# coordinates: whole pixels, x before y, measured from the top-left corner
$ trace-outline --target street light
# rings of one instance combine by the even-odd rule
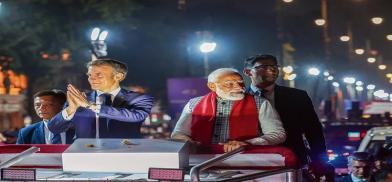
[[[360,92],[364,90],[365,89],[361,86],[356,86],[356,88],[355,89]]]
[[[356,86],[362,86],[364,83],[361,81],[356,81],[355,85],[356,83]]]
[[[388,67],[384,64],[382,64],[377,67],[381,70],[384,70]]]
[[[289,74],[293,72],[293,67],[291,66],[286,66],[282,68],[283,72]]]
[[[351,84],[355,83],[356,79],[353,77],[346,77],[343,79],[344,83]]]
[[[327,77],[331,74],[327,71],[324,71],[323,74],[323,75]]]
[[[337,82],[333,82],[332,85],[337,88],[338,87],[341,85]]]
[[[320,74],[320,70],[317,68],[313,67],[309,69],[308,72],[310,75],[314,76],[318,76]]]
[[[92,55],[92,60],[96,60],[98,58],[102,57],[107,56],[107,46],[105,41],[108,35],[108,31],[106,30],[101,31],[101,29],[97,27],[95,27],[92,31],[90,36],[92,48],[91,49],[93,54]]]
[[[372,57],[368,57],[370,58],[367,58],[367,62],[370,63],[375,63],[376,62],[376,58]]]
[[[328,75],[327,80],[331,81],[335,78],[333,76],[329,76]]]
[[[390,34],[386,36],[387,40],[392,41],[392,34]]]
[[[326,22],[325,19],[320,18],[315,20],[314,19],[314,23],[318,26],[324,26]]]
[[[340,40],[344,42],[348,42],[350,39],[350,37],[346,35],[344,35],[340,37]]]
[[[204,55],[204,71],[206,77],[209,73],[208,55],[208,53],[209,53],[215,50],[217,44],[214,42],[203,42],[200,46],[199,48],[200,50]]]
[[[373,84],[369,84],[368,86],[367,84],[367,89],[370,90],[374,90],[376,86]]]
[[[288,80],[292,81],[293,80],[295,79],[297,75],[295,74],[291,74],[288,76]]]
[[[381,17],[373,17],[372,19],[371,17],[371,22],[374,24],[378,25],[382,23],[383,22],[383,18]]]
[[[364,54],[365,50],[363,49],[355,49],[355,53],[358,55],[360,55]]]
[[[367,92],[367,99],[368,101],[372,100],[373,96],[374,89],[377,87],[373,84],[368,84],[370,85],[366,85],[368,86],[366,87],[368,91]]]
[[[294,1],[292,0],[281,0],[286,3],[290,3]]]

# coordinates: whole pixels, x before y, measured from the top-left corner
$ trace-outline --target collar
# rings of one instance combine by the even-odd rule
[[[350,175],[353,182],[364,182],[369,181],[370,178],[365,179],[363,178],[359,178],[355,176],[351,173],[351,175]]]
[[[112,94],[110,95],[115,96],[120,92],[121,88],[122,87],[119,87],[109,92],[109,94]],[[104,93],[106,93],[98,90],[97,91],[96,89],[97,96],[99,96]]]
[[[266,93],[270,93],[273,92],[274,89],[276,85],[277,84],[273,84],[269,86],[262,89],[266,91]],[[255,93],[261,89],[257,87],[252,84],[250,86],[250,90],[251,89],[253,93]]]
[[[47,129],[48,127],[48,120],[43,120],[44,125]]]

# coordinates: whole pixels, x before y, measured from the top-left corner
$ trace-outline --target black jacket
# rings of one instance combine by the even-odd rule
[[[320,160],[320,157],[326,157],[326,149],[324,136],[322,126],[314,109],[311,99],[305,91],[293,88],[276,85],[274,89],[274,97],[275,107],[280,117],[286,132],[287,138],[283,145],[289,148],[295,153],[302,164],[308,164],[308,156],[313,160]],[[310,150],[307,149],[303,140],[302,134],[304,134],[310,146]],[[248,87],[247,92],[252,93],[251,89]]]

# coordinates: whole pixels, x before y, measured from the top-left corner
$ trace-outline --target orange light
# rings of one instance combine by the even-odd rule
[[[65,49],[63,49],[62,52],[61,57],[62,61],[69,61],[71,57],[71,54],[69,50]]]
[[[49,54],[45,53],[41,54],[41,57],[44,59],[48,59],[49,58]]]

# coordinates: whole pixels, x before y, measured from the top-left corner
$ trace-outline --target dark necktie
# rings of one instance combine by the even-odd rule
[[[103,138],[107,137],[107,136],[109,132],[109,119],[105,117],[100,117],[99,120],[99,134],[101,139],[101,137]],[[102,101],[102,106],[110,106],[112,105],[111,94],[107,93],[104,93],[100,95],[99,96]]]
[[[62,144],[61,137],[61,135],[59,134],[54,134],[54,135],[51,140],[51,143],[54,144]]]
[[[105,93],[103,94],[102,94],[98,97],[102,97],[101,98],[103,102],[102,105],[110,106],[112,105],[111,94]]]

